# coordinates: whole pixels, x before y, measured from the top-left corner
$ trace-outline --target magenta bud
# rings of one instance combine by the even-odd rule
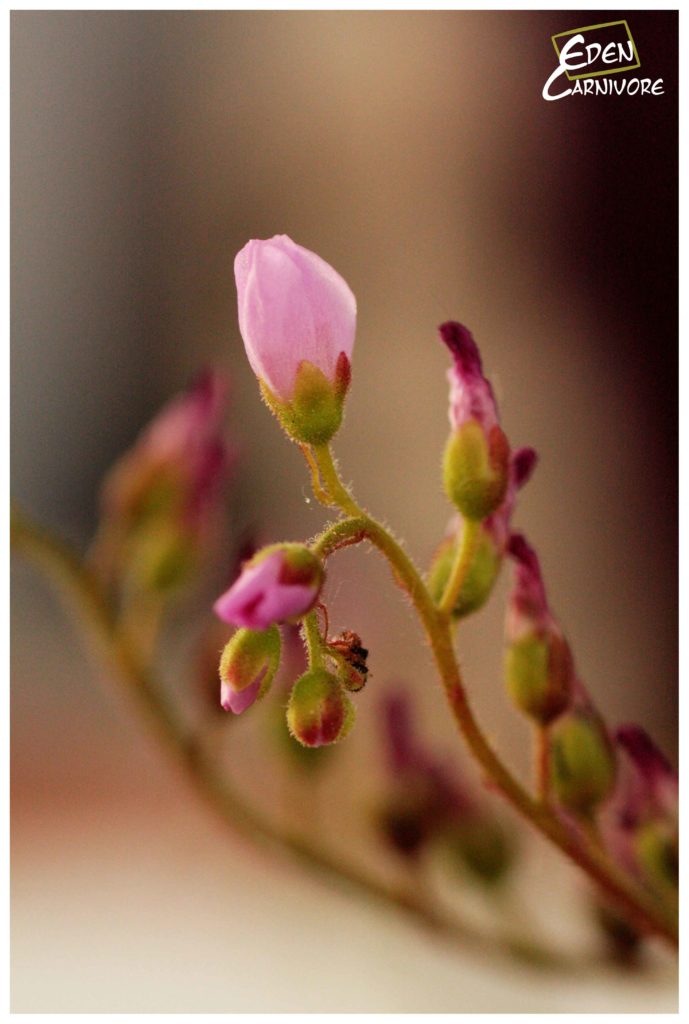
[[[508,441],[499,424],[497,408],[491,386],[483,374],[480,354],[471,334],[462,324],[448,321],[439,328],[441,337],[453,355],[454,365],[448,372],[450,387],[450,404],[449,409],[452,432],[446,446],[444,457],[444,484],[447,495],[465,518],[480,521],[497,511],[506,495],[509,479],[510,453]]]
[[[260,382],[267,401],[290,436],[302,444],[325,444],[340,426],[343,401],[349,384],[351,359],[356,327],[356,301],[347,284],[337,272],[316,254],[296,244],[285,234],[266,240],[251,240],[235,258],[235,274],[238,296],[239,324],[249,361]]]
[[[324,580],[323,564],[306,546],[299,544],[279,544],[263,549],[242,567],[240,575],[233,585],[215,602],[214,609],[219,618],[226,622],[252,629],[262,630],[274,624],[293,621],[300,618],[310,610],[317,600]]]
[[[295,684],[291,693],[287,711],[287,721],[290,732],[294,738],[304,746],[311,747],[318,747],[334,743],[345,737],[353,724],[354,716],[354,708],[336,677],[324,669],[318,668],[306,672]]]
[[[248,629],[239,629],[226,646],[222,654],[219,669],[221,684],[221,704],[224,709],[239,715],[267,692],[279,666],[281,645],[280,633],[276,625],[264,631],[255,631]]]

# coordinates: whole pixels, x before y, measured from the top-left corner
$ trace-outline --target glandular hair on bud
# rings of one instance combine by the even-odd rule
[[[463,581],[452,614],[456,618],[462,618],[479,610],[488,600],[500,569],[501,559],[494,542],[490,536],[482,529],[479,534],[472,559]],[[430,590],[435,602],[440,602],[449,578],[456,557],[457,539],[449,536],[437,550],[430,567],[428,581]]]
[[[550,731],[551,777],[554,794],[561,805],[583,816],[590,816],[594,811],[612,792],[616,775],[616,766],[613,749],[602,722],[595,712],[584,709],[576,709],[565,714],[554,723]]]
[[[509,645],[505,659],[505,676],[508,692],[515,705],[525,714],[541,725],[547,725],[566,709],[570,699],[573,671],[570,649],[563,637],[550,633],[542,635],[528,635]]]
[[[333,674],[322,668],[314,668],[299,678],[292,689],[287,710],[287,722],[291,735],[305,746],[316,747],[334,743],[346,736],[354,722],[354,707],[346,695],[338,679]]]
[[[509,464],[509,445],[501,428],[495,424],[487,433],[477,420],[469,420],[451,434],[446,445],[443,464],[445,490],[448,497],[466,520],[482,521],[498,508],[504,498],[508,482]]]

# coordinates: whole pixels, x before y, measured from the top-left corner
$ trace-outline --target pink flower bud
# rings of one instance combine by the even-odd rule
[[[506,620],[506,638],[508,644],[505,661],[505,674],[508,692],[519,709],[541,724],[548,724],[566,709],[578,686],[583,690],[575,677],[573,660],[569,646],[549,608],[537,555],[522,535],[512,534],[506,547],[515,562],[515,576],[513,588],[509,597]]]
[[[491,385],[483,375],[480,354],[471,334],[462,324],[448,321],[439,328],[441,337],[450,350],[455,362],[448,372],[450,387],[449,415],[452,432],[447,444],[444,457],[444,482],[447,495],[465,518],[480,521],[495,512],[503,501],[508,484],[510,451],[507,439],[499,424],[497,409]]]
[[[244,565],[237,581],[215,602],[214,611],[222,621],[256,630],[265,630],[271,625],[300,618],[312,608],[318,598],[324,577],[322,564],[305,546],[298,544],[283,544],[264,549]]]
[[[310,433],[333,434],[339,425],[342,401],[348,386],[356,323],[356,301],[347,284],[334,269],[314,253],[296,244],[285,234],[266,240],[251,240],[235,258],[235,273],[238,296],[239,324],[250,365],[267,393],[267,397],[289,433],[297,439],[311,442]]]
[[[628,808],[628,815],[638,820],[642,818],[677,814],[678,802],[678,781],[677,774],[664,755],[654,743],[644,729],[634,724],[619,726],[615,734],[615,739],[619,747],[624,751],[632,765],[637,782],[634,796]]]
[[[279,630],[275,625],[266,630],[258,631],[247,629],[239,629],[226,646],[222,654],[219,669],[221,684],[221,704],[224,709],[239,715],[267,691],[277,671],[280,660],[281,642]]]
[[[141,434],[134,445],[114,466],[105,480],[102,492],[102,542],[95,558],[107,575],[129,571],[140,584],[158,589],[183,580],[194,566],[197,553],[208,542],[221,492],[233,459],[221,435],[227,388],[224,380],[216,373],[205,373],[184,393],[171,401]]]

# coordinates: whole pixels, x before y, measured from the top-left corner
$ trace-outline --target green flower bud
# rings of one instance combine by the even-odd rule
[[[660,820],[652,820],[643,825],[638,831],[634,839],[634,847],[638,863],[651,885],[661,890],[676,891],[679,883],[678,836],[675,824]]]
[[[615,782],[616,768],[613,749],[602,722],[596,712],[580,708],[565,714],[554,723],[550,732],[551,772],[553,789],[558,802],[565,807],[587,817],[611,794]]]
[[[508,647],[505,659],[505,674],[507,689],[516,706],[524,713],[540,724],[546,725],[564,711],[570,700],[573,671],[571,652],[567,643],[561,636],[551,633],[541,635],[533,634],[521,638]]]
[[[514,844],[504,829],[497,821],[478,816],[470,816],[446,835],[447,850],[461,867],[484,885],[493,886],[503,881],[514,863],[515,851]]]
[[[489,598],[500,569],[501,559],[495,543],[488,532],[482,529],[479,534],[471,564],[463,581],[452,615],[456,618],[461,618],[479,610]],[[447,537],[436,552],[429,571],[428,584],[435,603],[441,600],[455,560],[457,545],[457,537]]]
[[[501,428],[495,424],[488,432],[477,420],[470,419],[450,435],[445,449],[443,466],[445,492],[465,519],[481,521],[495,511],[502,502],[507,488],[509,469],[509,444]]]
[[[266,693],[270,686],[280,663],[281,643],[280,633],[277,626],[273,625],[267,629],[259,631],[246,628],[239,628],[224,649],[220,660],[221,703],[224,708],[238,714],[243,711]]]
[[[264,399],[290,438],[300,444],[319,445],[328,443],[339,429],[342,421],[344,400],[350,381],[350,364],[343,352],[338,362],[334,379],[330,381],[323,371],[310,362],[305,360],[300,363],[295,380],[294,391],[289,401],[282,401],[274,395],[263,381],[259,382]]]
[[[352,727],[354,719],[354,707],[345,694],[337,678],[325,669],[317,668],[306,672],[295,684],[291,693],[287,711],[287,721],[290,732],[295,739],[305,746],[316,747],[333,743],[345,737]]]
[[[162,518],[151,520],[134,532],[127,542],[126,557],[129,578],[138,589],[166,594],[184,585],[192,575],[196,562],[196,550],[191,536],[174,521]]]

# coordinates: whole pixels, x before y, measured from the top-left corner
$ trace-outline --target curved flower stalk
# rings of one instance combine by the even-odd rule
[[[592,829],[573,830],[547,799],[548,782],[552,782],[558,802],[586,819],[608,795],[614,781],[614,760],[602,722],[587,702],[567,707],[575,690],[569,649],[548,612],[540,575],[522,550],[523,584],[534,591],[525,603],[528,631],[513,640],[522,650],[513,652],[514,689],[538,723],[543,784],[536,799],[522,787],[487,741],[471,709],[454,650],[452,623],[463,587],[482,552],[479,543],[489,538],[519,558],[519,542],[509,540],[509,525],[518,486],[528,478],[536,458],[529,449],[513,453],[501,427],[493,390],[483,371],[481,357],[469,330],[452,320],[439,329],[454,359],[449,373],[451,433],[444,454],[444,489],[460,515],[461,530],[441,594],[428,588],[414,564],[389,531],[364,510],[341,481],[328,444],[342,416],[331,417],[327,431],[295,429],[295,421],[269,401],[290,438],[300,441],[310,469],[316,497],[343,515],[310,545],[312,552],[324,562],[340,548],[367,540],[389,560],[395,579],[413,602],[431,647],[455,722],[487,779],[529,821],[590,875],[617,907],[644,930],[674,938],[676,926],[668,916],[609,855]],[[282,270],[283,258],[274,258],[274,240],[251,243],[251,274],[237,275],[240,323],[247,354],[266,390],[267,367],[256,359],[259,335],[252,336],[248,312],[256,296],[261,296],[260,342],[275,360],[291,366],[289,381],[298,379],[303,358],[311,365],[314,349],[305,347],[284,325],[300,323],[300,314],[290,318],[290,311],[308,308],[324,328],[305,334],[333,373],[333,356],[342,338],[343,306],[340,295],[321,289],[315,303],[311,283],[320,285],[323,272],[320,262]],[[302,619],[312,678],[321,680],[324,702],[318,715],[324,715],[333,693],[323,685],[325,646],[312,611]],[[314,404],[313,426],[320,424],[320,405]],[[351,728],[349,715],[346,727],[331,733],[337,739]],[[320,741],[328,741],[329,734],[319,731]],[[336,378],[331,376],[329,387],[336,390]],[[353,303],[348,323],[353,326]]]
[[[394,579],[412,604],[431,651],[453,719],[486,784],[503,795],[522,818],[586,873],[608,904],[636,930],[677,943],[676,911],[663,886],[649,878],[648,866],[667,865],[672,846],[658,826],[658,773],[641,770],[637,744],[617,737],[646,783],[645,809],[637,821],[654,826],[631,867],[599,833],[602,817],[613,805],[619,758],[607,729],[575,674],[569,646],[549,608],[535,552],[511,528],[517,493],[533,469],[536,454],[529,448],[512,449],[501,426],[495,398],[471,333],[455,321],[441,326],[441,335],[451,352],[450,434],[444,455],[444,489],[457,514],[457,535],[439,582],[432,569],[429,584],[392,533],[362,507],[341,480],[329,443],[340,426],[349,382],[357,305],[343,279],[318,257],[282,236],[245,246],[236,263],[240,330],[264,397],[290,439],[302,446],[316,495],[336,516],[309,544],[278,544],[256,553],[215,607],[221,619],[239,628],[227,641],[219,666],[221,701],[232,713],[248,713],[284,666],[279,630],[299,625],[307,666],[293,683],[286,705],[287,729],[304,746],[331,745],[351,733],[354,716],[353,692],[364,708],[369,694],[367,650],[351,629],[330,637],[322,587],[332,557],[344,548],[367,542],[388,561]],[[157,561],[133,543],[140,531],[161,544],[169,530],[188,541],[186,550],[199,551],[207,511],[214,506],[225,457],[217,458],[218,404],[202,388],[164,416],[157,429],[146,434],[107,486],[104,515],[117,557],[110,561],[119,589],[128,572],[139,573],[139,584],[165,598],[171,586],[149,570]],[[431,923],[439,917],[418,893],[391,891],[357,868],[299,836],[283,834],[244,803],[219,775],[211,758],[150,677],[155,636],[143,645],[139,634],[123,628],[116,615],[119,599],[68,553],[23,523],[15,532],[16,542],[62,580],[77,598],[99,646],[116,665],[129,690],[206,798],[251,834],[282,846],[303,860]],[[539,777],[535,795],[515,777],[486,737],[472,709],[455,648],[457,618],[487,601],[499,564],[507,554],[516,562],[517,577],[508,612],[508,687],[516,705],[534,721]],[[441,772],[438,760],[419,744],[407,727],[392,745],[407,777],[434,809],[420,829],[456,826],[460,805],[471,820],[465,793]],[[174,583],[187,578],[177,562]]]

